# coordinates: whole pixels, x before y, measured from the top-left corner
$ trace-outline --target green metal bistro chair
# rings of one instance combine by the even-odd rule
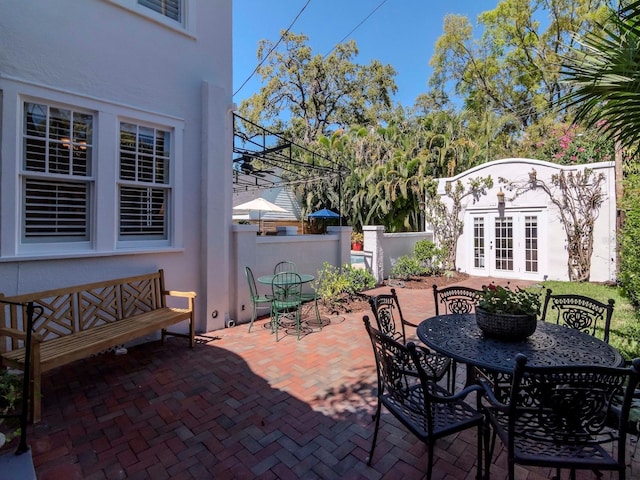
[[[249,327],[249,333],[257,316],[257,308],[262,304],[266,304],[270,305],[272,300],[269,296],[265,295],[258,295],[255,280],[253,273],[250,267],[245,266],[245,276],[247,280],[249,286],[251,303],[252,305],[252,316],[251,321]]]
[[[320,293],[323,284],[325,269],[320,272],[318,277],[315,281],[313,285],[313,292],[306,293],[302,293],[302,303],[313,303],[314,311],[317,323],[321,331],[323,326],[318,303],[321,298]]]
[[[431,379],[422,367],[421,356],[414,343],[410,342],[405,346],[371,326],[368,316],[364,316],[363,320],[373,348],[377,370],[377,407],[375,415],[375,428],[367,463],[371,465],[378,435],[382,405],[428,448],[427,480],[431,479],[432,474],[435,443],[439,439],[473,427],[477,427],[477,480],[482,477],[482,462],[483,416],[464,399],[473,392],[477,395],[476,402],[479,407],[479,395],[482,389],[479,385],[471,385],[454,396]],[[412,363],[418,379],[407,371],[406,365]]]
[[[621,368],[598,365],[548,366],[535,367],[527,365],[527,357],[517,353],[509,398],[505,401],[498,400],[489,385],[482,380],[486,395],[483,404],[483,410],[492,431],[497,434],[507,450],[509,480],[515,479],[515,464],[557,468],[556,478],[560,478],[560,469],[569,469],[573,480],[577,469],[600,471],[605,470],[618,472],[618,478],[624,480],[626,473],[626,445],[627,425],[632,398],[640,373],[640,359],[634,359],[632,368]],[[485,476],[490,479],[490,464],[493,448],[486,448]],[[614,412],[613,399],[617,397],[624,399]],[[485,445],[489,446],[489,428],[485,432]]]
[[[301,294],[302,286],[300,275],[294,272],[281,272],[274,275],[272,282],[271,323],[272,329],[276,335],[276,341],[278,341],[278,332],[280,327],[287,328],[292,325],[296,325],[297,339],[300,340],[301,324],[301,316],[302,298]]]
[[[610,298],[606,304],[592,298],[580,295],[565,294],[561,295],[553,295],[551,289],[547,289],[544,304],[542,316],[542,320],[554,322],[554,318],[547,318],[547,314],[551,317],[555,317],[555,323],[579,330],[595,337],[598,325],[602,323],[603,336],[602,338],[605,343],[609,343],[610,324],[614,309],[614,300]],[[555,315],[550,311],[556,311]]]
[[[291,261],[280,261],[275,265],[274,270],[274,274],[276,274],[282,272],[293,272],[298,273],[298,269],[296,263]]]

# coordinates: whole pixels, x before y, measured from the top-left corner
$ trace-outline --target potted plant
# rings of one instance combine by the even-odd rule
[[[476,309],[476,317],[479,328],[487,335],[509,340],[518,340],[528,337],[534,333],[537,325],[537,317],[540,313],[541,303],[540,293],[517,288],[513,291],[508,285],[504,287],[493,284],[483,286]]]
[[[355,231],[352,231],[351,236],[351,249],[355,251],[362,251],[363,249],[363,244],[364,238],[363,233]]]

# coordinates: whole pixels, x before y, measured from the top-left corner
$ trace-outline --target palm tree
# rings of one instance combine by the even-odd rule
[[[576,37],[578,46],[573,49],[573,57],[565,57],[561,71],[564,76],[564,80],[572,85],[573,89],[561,102],[568,108],[575,109],[575,123],[591,127],[596,126],[608,139],[619,141],[619,146],[625,149],[636,146],[640,138],[640,1],[634,1],[625,6],[622,2],[618,11],[611,10],[610,21],[605,25],[599,25],[599,29]]]

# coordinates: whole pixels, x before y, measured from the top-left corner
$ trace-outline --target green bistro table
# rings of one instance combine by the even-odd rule
[[[275,276],[276,275],[264,275],[266,276],[262,276],[258,277],[258,281],[259,283],[271,285]],[[300,277],[301,283],[308,283],[314,280],[315,279],[314,275],[308,274],[298,274]]]

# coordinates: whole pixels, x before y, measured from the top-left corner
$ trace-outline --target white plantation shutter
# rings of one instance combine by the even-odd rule
[[[182,22],[182,0],[138,0],[138,4],[139,4],[178,22]]]
[[[25,184],[24,227],[24,239],[28,242],[41,241],[45,239],[51,241],[88,240],[88,193],[86,184],[65,182],[43,181],[32,179],[26,179]]]
[[[166,240],[168,236],[167,220],[170,189],[169,179],[170,145],[171,133],[163,130],[124,122],[120,124],[119,207],[119,239],[124,240]]]
[[[89,240],[91,187],[94,183],[91,176],[92,164],[93,115],[43,104],[24,102],[23,126],[22,238],[25,243],[74,242]]]

